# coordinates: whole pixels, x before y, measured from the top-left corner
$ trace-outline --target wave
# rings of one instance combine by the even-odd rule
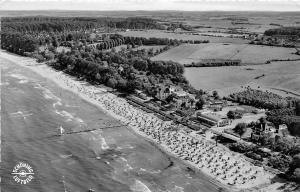
[[[29,78],[25,76],[20,74],[14,73],[15,74],[11,74],[8,76],[16,78],[20,80],[29,80]]]
[[[57,114],[67,118],[67,121],[72,121],[74,118],[74,116],[68,112],[63,110],[64,111],[61,111],[55,110],[55,114],[56,112]]]
[[[151,192],[151,191],[144,183],[139,180],[135,180],[134,186],[133,184],[130,188],[132,189],[130,190],[133,190],[135,192]]]

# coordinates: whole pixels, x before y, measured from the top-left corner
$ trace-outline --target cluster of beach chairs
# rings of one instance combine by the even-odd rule
[[[91,86],[86,86],[65,76],[62,74],[61,76],[69,87],[75,88],[80,92],[95,100],[107,111],[121,121],[132,127],[135,131],[159,144],[169,152],[184,160],[220,181],[229,185],[241,186],[246,185],[248,186],[252,184],[252,186],[258,183],[266,182],[266,176],[263,168],[255,166],[246,160],[230,151],[219,147],[204,138],[196,138],[184,132],[181,125],[176,124],[171,121],[164,121],[160,119],[153,114],[144,112],[140,109],[136,108],[131,105],[124,99],[110,93],[102,92]]]

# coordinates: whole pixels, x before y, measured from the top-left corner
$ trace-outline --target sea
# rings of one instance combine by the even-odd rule
[[[29,69],[0,57],[1,77],[1,168],[1,191],[6,192],[86,192],[90,190],[97,192],[212,192],[220,190],[219,184],[201,172],[190,167],[182,161],[166,153],[155,144],[145,139],[117,120],[110,116],[103,110],[87,102],[71,92],[63,89],[52,81],[40,76]],[[26,183],[20,181],[30,178]],[[64,134],[60,135],[60,130],[64,130]],[[19,165],[29,165],[24,167]]]

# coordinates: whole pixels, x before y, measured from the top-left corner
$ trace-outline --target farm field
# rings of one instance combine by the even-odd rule
[[[261,65],[243,66],[212,67],[190,68],[185,68],[185,77],[190,81],[191,85],[198,89],[202,89],[208,91],[217,90],[221,96],[225,96],[229,94],[240,90],[248,86],[257,89],[261,89],[268,90],[283,96],[295,96],[300,98],[300,61],[291,61],[289,62],[274,62],[270,64]],[[294,94],[288,92],[293,92]],[[260,76],[260,78],[256,78]]]
[[[239,59],[245,64],[262,64],[269,60],[276,59],[300,59],[300,56],[295,54],[295,49],[291,48],[275,47],[256,45],[243,44],[235,44],[213,43],[209,43],[207,44],[184,44],[169,50],[152,58],[154,60],[170,60],[178,62],[182,64],[189,64],[193,62],[198,62],[204,59]]]
[[[240,39],[240,38],[220,37],[205,36],[199,35],[183,34],[171,32],[169,32],[162,30],[144,30],[140,31],[136,31],[118,32],[118,33],[124,36],[143,37],[148,38],[152,37],[163,38],[175,39],[182,40],[208,40],[213,43],[230,43],[239,44],[248,43],[248,40]]]

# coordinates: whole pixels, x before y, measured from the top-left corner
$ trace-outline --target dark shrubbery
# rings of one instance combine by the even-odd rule
[[[279,28],[271,29],[265,31],[264,34],[268,36],[281,35],[292,36],[296,36],[300,37],[300,27],[283,27]]]
[[[248,88],[249,89],[240,92],[231,94],[229,98],[229,99],[239,103],[254,106],[259,108],[272,109],[284,108],[289,106],[289,103],[287,99],[280,96],[276,94],[270,92],[252,89]]]
[[[252,144],[251,146],[243,143],[233,143],[229,145],[229,149],[236,152],[243,153],[248,152],[254,149],[255,148]]]

